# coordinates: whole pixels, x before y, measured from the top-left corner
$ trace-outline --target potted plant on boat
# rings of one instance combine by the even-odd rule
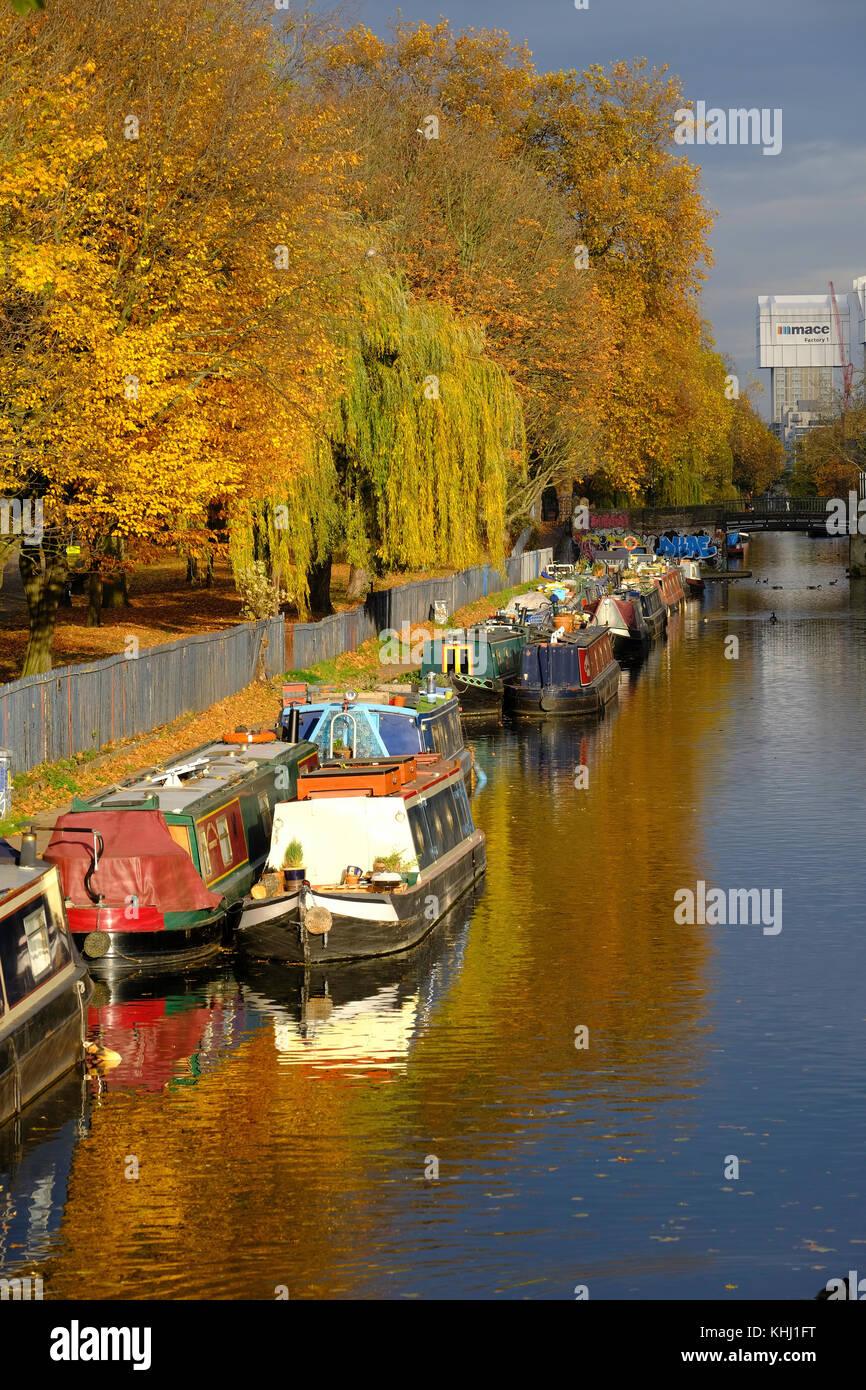
[[[377,856],[374,862],[372,874],[372,886],[375,891],[390,891],[400,886],[403,881],[403,856],[401,851],[395,850],[388,854]]]
[[[283,859],[283,883],[284,891],[289,891],[300,886],[305,876],[303,847],[300,841],[293,839],[286,846]]]

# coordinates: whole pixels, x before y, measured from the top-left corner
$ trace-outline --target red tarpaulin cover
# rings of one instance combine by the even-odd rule
[[[79,907],[92,902],[84,885],[84,877],[93,860],[93,836],[84,832],[84,827],[98,831],[104,840],[104,852],[90,881],[92,893],[104,895],[105,906],[122,906],[134,895],[141,907],[154,907],[162,911],[185,911],[216,908],[222,896],[207,890],[186,851],[172,839],[165,819],[161,811],[118,809],[68,813],[58,817],[52,838],[44,857],[58,866],[66,897]]]

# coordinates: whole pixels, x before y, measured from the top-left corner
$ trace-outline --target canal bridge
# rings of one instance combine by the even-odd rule
[[[722,528],[728,531],[794,531],[825,536],[828,499],[822,497],[800,498],[771,495],[764,495],[747,502],[742,499],[700,506],[627,508],[629,525],[644,532],[677,529],[693,530]]]

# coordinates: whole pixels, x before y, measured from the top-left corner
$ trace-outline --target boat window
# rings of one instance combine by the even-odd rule
[[[72,957],[58,909],[44,896],[29,902],[5,919],[0,937],[0,971],[5,982],[8,1003],[11,1008],[30,993],[36,986],[69,962]]]
[[[185,825],[179,824],[168,824],[169,833],[173,841],[177,844],[188,854],[192,857],[189,828]]]
[[[262,792],[258,794],[258,802],[261,822],[264,828],[266,835],[270,837],[272,826],[272,818],[270,804],[266,793]]]
[[[458,822],[464,837],[468,836],[473,833],[474,827],[468,797],[464,783],[455,784],[451,789],[457,814]]]
[[[410,715],[380,711],[379,716],[379,734],[389,754],[410,754],[421,751],[420,733],[414,718]]]
[[[445,788],[427,800],[426,805],[429,823],[434,837],[438,843],[441,854],[447,853],[461,842],[462,836],[450,788]]]
[[[232,863],[233,856],[227,818],[222,815],[217,821],[217,830],[219,838],[220,852],[224,867]]]
[[[435,751],[443,758],[455,755],[462,746],[462,738],[459,722],[459,718],[455,710],[436,717],[431,723],[431,729]]]
[[[204,878],[206,882],[210,880],[213,874],[210,856],[205,831],[202,827],[198,832],[198,839],[201,863]]]
[[[301,741],[310,740],[312,733],[322,716],[321,710],[317,710],[309,713],[301,712],[299,723],[299,738]],[[288,724],[288,718],[285,719],[286,727]]]
[[[45,908],[41,903],[24,915],[23,923],[30,964],[34,979],[38,981],[51,969],[51,956]]]
[[[434,846],[428,823],[424,804],[408,808],[408,819],[419,864],[422,869],[428,867],[438,855],[438,847]]]

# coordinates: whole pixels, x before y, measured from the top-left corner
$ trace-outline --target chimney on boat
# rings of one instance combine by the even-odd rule
[[[290,744],[297,744],[299,741],[299,733],[300,719],[298,706],[292,705],[289,711],[288,724],[284,736],[284,741]]]
[[[22,833],[18,864],[20,868],[34,868],[37,864],[37,845],[36,836],[31,827],[29,831]]]

